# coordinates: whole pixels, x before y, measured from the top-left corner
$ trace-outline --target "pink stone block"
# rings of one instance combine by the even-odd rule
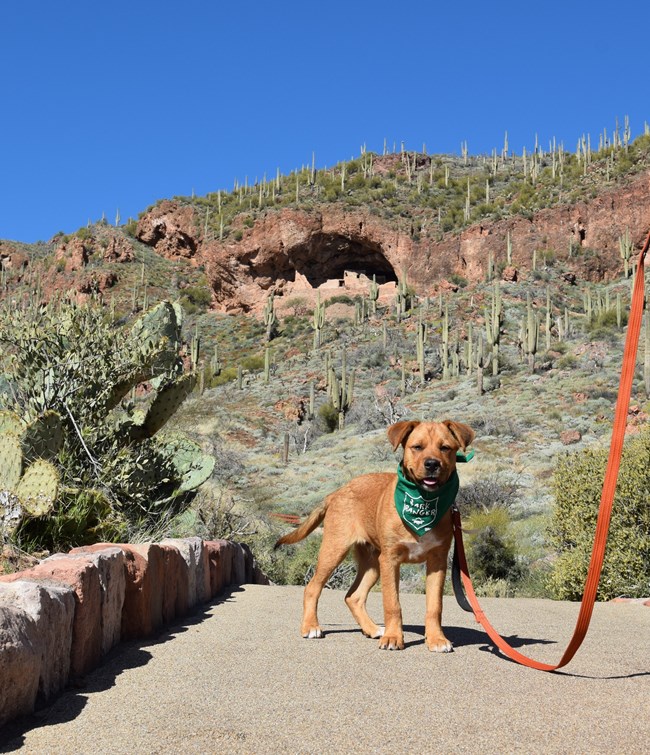
[[[41,655],[38,645],[37,627],[25,611],[18,607],[7,605],[0,607],[0,689],[0,727],[17,716],[31,713],[34,709],[38,690],[41,667]]]
[[[167,624],[172,622],[175,618],[185,616],[189,610],[189,597],[188,592],[189,584],[188,567],[178,548],[172,545],[161,545],[160,546],[163,554],[164,570],[163,603],[162,608],[163,623]]]
[[[97,567],[99,574],[102,604],[101,616],[102,626],[102,654],[106,654],[121,641],[121,631],[122,613],[125,596],[125,559],[123,550],[118,546],[98,544],[70,550],[69,555],[87,559]]]
[[[40,563],[31,569],[2,577],[2,581],[11,582],[24,579],[39,582],[53,581],[67,585],[74,591],[76,603],[72,632],[71,663],[71,676],[82,676],[99,665],[102,652],[102,593],[98,568],[94,564],[83,558],[57,554]]]
[[[130,545],[120,545],[125,555],[126,579],[125,599],[122,617],[122,634],[124,638],[140,638],[150,636],[162,626],[163,591],[164,577],[164,555],[160,546],[156,544]]]
[[[246,583],[246,558],[244,549],[239,543],[231,543],[234,549],[233,556],[233,565],[231,579],[231,585],[238,586]]]
[[[210,541],[205,543],[206,548],[208,555],[211,591],[212,598],[224,590],[231,582],[234,547],[231,542],[224,540]]]
[[[0,614],[8,608],[22,612],[26,628],[33,623],[34,635],[31,641],[33,647],[40,652],[40,669],[38,683],[38,698],[43,701],[47,701],[66,686],[70,672],[72,633],[75,609],[75,597],[72,589],[66,585],[51,582],[47,584],[24,580],[19,580],[12,582],[0,582]],[[0,680],[5,678],[5,657],[0,651]],[[24,678],[28,685],[32,683],[27,669]],[[0,639],[0,647],[4,646],[4,641]]]
[[[207,600],[210,592],[210,580],[208,556],[202,540],[196,536],[191,538],[167,539],[163,540],[161,544],[176,547],[187,564],[188,574],[188,599],[190,608]]]

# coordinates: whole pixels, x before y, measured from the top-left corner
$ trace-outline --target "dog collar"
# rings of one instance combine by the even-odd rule
[[[459,479],[456,470],[446,483],[434,491],[425,490],[405,477],[400,463],[397,472],[398,478],[394,497],[396,509],[403,523],[418,536],[424,535],[436,526],[455,501],[459,488]]]

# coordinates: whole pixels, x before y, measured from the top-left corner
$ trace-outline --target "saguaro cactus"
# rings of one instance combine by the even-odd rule
[[[314,340],[313,344],[315,350],[321,347],[321,333],[325,319],[325,306],[324,302],[321,302],[320,292],[318,292],[318,299],[314,310],[313,317],[312,326],[314,330]]]
[[[377,302],[379,294],[379,287],[376,281],[376,277],[374,274],[372,280],[370,284],[369,294],[369,298],[371,305],[371,311],[374,316],[377,311]]]
[[[484,394],[484,369],[487,365],[487,360],[485,355],[483,339],[483,333],[479,331],[478,338],[476,359],[477,377],[477,390],[479,395]]]
[[[546,304],[545,327],[546,351],[550,351],[551,347],[551,339],[552,317],[552,305],[550,293],[550,287],[547,287],[546,292]]]
[[[440,352],[442,365],[442,377],[444,381],[449,378],[449,326],[448,303],[447,299],[445,302],[442,320],[442,328]]]
[[[346,352],[343,348],[341,360],[341,379],[339,380],[334,369],[330,368],[330,395],[332,404],[338,413],[338,421],[339,429],[343,429],[345,422],[345,416],[351,405],[353,397],[355,374],[353,369],[348,378],[346,364]]]
[[[411,303],[407,282],[405,275],[398,280],[398,284],[396,298],[396,311],[398,320],[410,309]]]
[[[425,346],[427,330],[427,326],[420,314],[416,327],[416,354],[421,383],[425,384]]]
[[[498,375],[499,369],[499,356],[500,334],[502,319],[502,308],[500,287],[500,283],[497,279],[494,283],[491,305],[490,309],[485,308],[485,321],[487,341],[490,345],[492,356],[492,372],[493,376]]]
[[[629,228],[626,229],[625,233],[619,237],[619,249],[620,255],[624,262],[624,276],[626,279],[630,277],[630,266],[629,262],[633,249],[633,245],[630,238]]]
[[[535,356],[538,348],[539,338],[539,321],[536,313],[533,309],[531,299],[529,294],[527,298],[527,311],[525,325],[524,349],[527,355],[530,370],[533,374],[535,366]]]
[[[274,295],[272,291],[268,297],[263,312],[263,318],[266,330],[266,340],[269,341],[274,337],[277,324],[277,317],[274,308]]]

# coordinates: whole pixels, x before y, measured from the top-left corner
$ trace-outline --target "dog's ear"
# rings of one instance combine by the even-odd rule
[[[418,421],[401,421],[390,426],[387,431],[388,437],[394,452],[400,444],[403,445],[408,437],[416,426],[421,423]]]
[[[471,444],[475,437],[475,432],[468,426],[462,423],[447,419],[442,422],[449,430],[454,437],[458,442],[461,448],[464,450]]]

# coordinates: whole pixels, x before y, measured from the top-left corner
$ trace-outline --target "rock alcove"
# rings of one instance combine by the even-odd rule
[[[354,239],[342,235],[318,233],[311,236],[306,243],[298,245],[290,250],[287,256],[291,267],[303,276],[314,289],[329,281],[343,280],[346,272],[362,274],[371,279],[374,275],[378,283],[397,282],[397,276],[393,267],[383,253],[380,245],[364,239]]]

